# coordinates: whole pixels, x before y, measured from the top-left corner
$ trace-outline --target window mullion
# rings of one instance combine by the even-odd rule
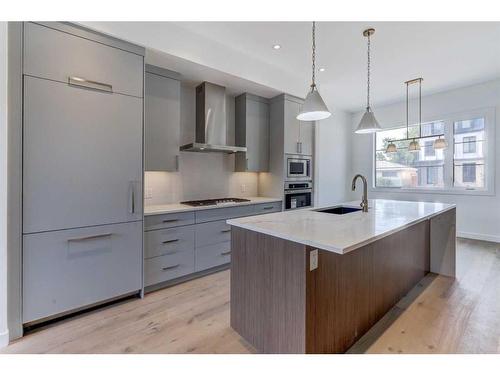
[[[445,135],[445,139],[448,146],[444,151],[444,171],[445,175],[444,182],[445,188],[452,189],[454,185],[454,152],[455,144],[454,146],[453,126],[454,122],[451,118],[445,121],[444,130]]]

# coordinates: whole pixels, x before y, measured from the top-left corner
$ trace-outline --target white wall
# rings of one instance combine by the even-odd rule
[[[371,191],[368,198],[379,198],[405,200],[419,200],[452,203],[457,204],[457,231],[460,236],[500,242],[500,199],[497,193],[493,196],[439,194],[392,192],[379,192]],[[496,112],[494,152],[495,166],[495,187],[496,193],[500,187],[500,132],[498,121],[500,114],[500,80],[493,80],[485,83],[426,96],[422,100],[422,110],[423,122],[436,116],[443,115],[489,107],[494,107]],[[372,135],[358,135],[353,132],[360,119],[362,112],[352,115],[352,149],[351,153],[352,161],[352,173],[361,173],[369,179],[370,186],[373,186],[372,175],[373,151]],[[382,127],[392,127],[404,124],[405,112],[405,102],[395,104],[373,109],[377,118]],[[416,108],[416,103],[414,99],[410,104],[410,108]],[[351,198],[359,198],[352,195]]]
[[[323,206],[346,201],[348,196],[348,190],[352,176],[351,171],[351,160],[350,156],[351,144],[351,115],[346,112],[334,109],[333,113],[331,117],[317,122],[315,135],[316,149],[315,162],[316,160],[315,174],[316,196],[315,201],[317,206]]]
[[[8,342],[7,313],[7,257],[7,199],[7,22],[0,22],[0,348],[6,346]]]
[[[147,196],[148,189],[152,189],[152,198],[145,198],[146,205],[175,203],[186,200],[205,199],[209,198],[258,196],[258,174],[249,172],[234,172],[234,155],[229,155],[218,153],[181,152],[179,159],[179,172],[145,172],[145,196]],[[195,88],[182,84],[181,89],[181,145],[193,142],[195,137]],[[234,144],[235,112],[234,97],[227,96],[227,122],[228,130],[227,135],[229,144]]]

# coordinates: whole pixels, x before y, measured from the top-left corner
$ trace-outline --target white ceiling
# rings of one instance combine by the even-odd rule
[[[318,87],[329,107],[333,110],[337,108],[353,112],[364,109],[366,98],[366,41],[361,32],[368,27],[374,27],[376,32],[372,39],[372,103],[374,107],[402,100],[405,92],[403,82],[420,76],[424,78],[423,95],[464,86],[500,77],[500,22],[319,22],[316,27],[317,39],[317,67],[325,67],[326,71],[317,73]],[[281,91],[304,97],[310,81],[311,67],[311,24],[303,22],[85,22],[87,26],[97,29],[148,47],[148,60],[178,71],[193,80],[203,79],[204,74],[215,74],[211,77],[228,86],[234,81],[236,88],[248,89],[265,96],[271,96]],[[283,47],[279,50],[273,50],[272,45],[278,43]]]

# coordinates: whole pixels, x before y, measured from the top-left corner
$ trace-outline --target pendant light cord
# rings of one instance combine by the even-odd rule
[[[370,54],[371,44],[370,33],[368,33],[367,38],[368,39],[367,44],[367,110],[371,109],[370,108],[370,73],[371,61]]]
[[[409,84],[410,83],[406,82],[406,119],[407,135],[407,139],[409,139],[409,101]]]
[[[316,48],[315,37],[315,21],[313,21],[312,24],[312,81],[311,88],[314,89],[316,85],[315,82],[315,59],[316,57],[315,52]]]

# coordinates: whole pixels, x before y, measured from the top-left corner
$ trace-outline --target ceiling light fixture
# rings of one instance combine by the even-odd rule
[[[386,149],[386,153],[396,153],[397,151],[397,146],[392,142],[394,141],[390,141],[390,142],[387,147]]]
[[[367,37],[367,104],[366,111],[363,116],[355,132],[355,133],[360,134],[365,134],[377,132],[381,128],[372,111],[370,105],[370,73],[371,57],[370,55],[371,41],[370,37],[375,33],[375,29],[370,28],[363,31],[363,36]]]
[[[406,112],[407,134],[407,139],[409,139],[409,85],[415,83],[419,82],[419,139],[421,136],[421,87],[423,79],[421,78],[417,78],[412,80],[405,82],[406,86]],[[414,137],[408,147],[408,152],[419,152],[421,148],[419,143]]]
[[[271,47],[275,50],[277,50],[281,49],[281,45],[277,44],[276,44]]]
[[[323,72],[327,69],[323,68],[319,68],[320,73],[321,72]]]
[[[315,23],[313,20],[312,27],[312,81],[309,93],[308,93],[299,113],[296,118],[301,121],[316,121],[324,119],[330,117],[331,113],[328,109],[322,98],[316,86],[315,79],[315,70],[316,72],[315,60],[316,56],[315,55],[316,50],[315,37]]]
[[[444,138],[440,138],[442,137],[440,135],[439,138],[435,140],[434,145],[433,143],[433,148],[436,149],[446,149],[447,145],[447,144]]]

